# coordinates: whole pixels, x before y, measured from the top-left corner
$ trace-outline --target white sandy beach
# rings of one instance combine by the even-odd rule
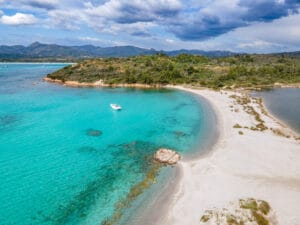
[[[300,225],[300,143],[292,136],[296,135],[291,130],[275,120],[273,117],[263,114],[258,104],[251,103],[255,111],[259,112],[261,117],[265,124],[269,128],[267,131],[255,131],[245,128],[232,128],[236,124],[250,127],[258,124],[253,115],[246,113],[241,105],[234,103],[234,99],[228,97],[235,92],[218,92],[207,90],[196,90],[177,87],[181,89],[195,93],[204,97],[209,101],[215,110],[218,118],[218,126],[220,130],[220,136],[218,141],[213,148],[211,152],[199,158],[192,160],[182,160],[179,164],[182,175],[179,182],[179,187],[175,194],[165,219],[159,224],[180,225],[187,225],[200,224],[200,219],[205,210],[216,208],[220,209],[225,208],[232,202],[236,202],[241,198],[250,198],[250,197],[267,201],[274,211],[277,221],[273,224],[288,225]],[[269,129],[275,128],[282,130],[287,135],[292,137],[290,138],[277,135]],[[241,130],[243,134],[239,134]]]

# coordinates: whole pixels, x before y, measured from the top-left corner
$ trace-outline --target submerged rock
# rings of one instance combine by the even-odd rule
[[[81,146],[78,150],[79,152],[86,153],[93,153],[97,152],[97,149],[93,147],[87,146],[83,146],[82,148]]]
[[[155,153],[154,158],[157,161],[161,163],[164,163],[170,165],[176,164],[181,158],[181,157],[177,152],[170,149],[161,148]]]
[[[88,129],[86,132],[87,135],[90,136],[96,136],[94,137],[98,136],[101,136],[102,135],[102,131],[93,129]]]
[[[177,138],[183,137],[188,135],[184,132],[182,131],[175,131],[172,133],[174,133]]]
[[[14,115],[2,115],[4,116],[0,116],[0,126],[4,126],[12,124],[18,121],[18,117]]]

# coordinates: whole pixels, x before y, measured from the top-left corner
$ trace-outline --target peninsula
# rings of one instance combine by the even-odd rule
[[[157,54],[155,55],[140,56],[121,58],[89,59],[66,67],[51,74],[48,74],[46,80],[61,83],[70,86],[109,86],[144,87],[159,87],[167,85],[181,85],[186,84],[216,89],[253,88],[263,88],[277,86],[300,86],[300,57],[295,56],[275,55],[239,55],[227,57],[208,58],[208,57],[183,54],[177,56],[171,57],[164,54]]]

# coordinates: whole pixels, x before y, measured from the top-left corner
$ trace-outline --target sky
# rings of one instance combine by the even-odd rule
[[[132,45],[149,49],[154,48],[158,50],[194,49],[207,50],[225,50],[237,52],[260,53],[295,51],[300,51],[300,0],[0,0],[0,45],[29,45],[33,42],[38,41],[44,43],[54,43],[62,45],[81,45],[90,44],[103,47],[114,46]]]

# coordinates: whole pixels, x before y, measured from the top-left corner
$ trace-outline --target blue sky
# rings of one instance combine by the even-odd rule
[[[179,49],[226,50],[239,52],[260,53],[300,50],[300,0],[126,0],[38,0],[0,0],[0,45],[13,45],[17,44],[28,45],[35,41],[46,43],[55,43],[65,45],[78,45],[91,44],[99,46],[134,45],[139,47],[169,50]]]

